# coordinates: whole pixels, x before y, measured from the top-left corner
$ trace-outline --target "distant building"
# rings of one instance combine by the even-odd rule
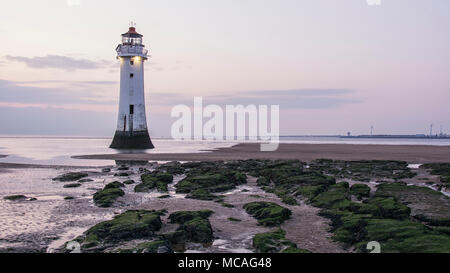
[[[143,35],[136,32],[135,27],[130,27],[128,32],[122,34],[122,43],[118,45],[116,49],[117,53],[117,57],[120,61],[120,97],[117,127],[114,138],[109,148],[126,149],[150,149],[154,148],[149,135],[147,126],[146,117],[144,91],[144,63],[148,58],[146,49],[142,42]]]

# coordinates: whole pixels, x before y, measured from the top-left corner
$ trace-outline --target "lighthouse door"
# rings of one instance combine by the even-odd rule
[[[129,124],[130,132],[132,135],[133,131],[133,121],[134,109],[134,105],[129,105]]]

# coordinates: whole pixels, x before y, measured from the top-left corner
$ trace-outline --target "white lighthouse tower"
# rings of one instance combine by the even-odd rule
[[[147,54],[148,52],[142,42],[143,35],[136,32],[135,27],[131,26],[128,32],[122,34],[122,43],[118,45],[116,49],[117,53],[117,57],[120,61],[120,98],[117,127],[114,138],[109,148],[124,149],[150,149],[154,148],[148,133],[145,108],[144,85],[144,63],[148,58]]]

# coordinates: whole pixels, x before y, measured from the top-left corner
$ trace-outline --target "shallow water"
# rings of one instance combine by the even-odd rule
[[[152,140],[156,148],[151,150],[119,150],[107,148],[111,141],[109,138],[87,138],[65,137],[0,137],[0,155],[7,155],[7,157],[0,158],[0,162],[9,163],[35,164],[42,165],[84,166],[106,166],[115,165],[115,161],[111,160],[78,159],[71,156],[79,155],[104,154],[131,153],[198,153],[205,152],[222,147],[230,147],[236,144],[236,142],[208,141],[180,141],[168,139],[154,139]]]
[[[70,137],[56,137],[0,136],[0,155],[7,155],[7,157],[0,158],[0,162],[29,164],[50,165],[79,166],[102,166],[115,165],[114,160],[101,160],[72,158],[72,156],[81,155],[106,154],[129,153],[198,153],[207,152],[219,148],[230,147],[244,141],[218,141],[196,140],[188,140],[182,141],[170,139],[152,139],[153,143],[156,148],[151,150],[119,150],[107,148],[112,140],[108,138]],[[279,142],[284,143],[315,144],[373,144],[396,145],[431,145],[435,146],[450,145],[450,140],[444,139],[344,139],[336,137],[282,137]]]

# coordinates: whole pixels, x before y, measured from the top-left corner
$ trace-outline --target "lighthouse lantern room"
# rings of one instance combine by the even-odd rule
[[[143,44],[142,35],[136,32],[135,26],[131,26],[126,33],[122,34],[122,43],[116,47],[117,57],[120,61],[120,97],[117,127],[112,143],[109,148],[124,149],[150,149],[154,148],[149,135],[147,125],[145,107],[144,84],[144,63],[148,58],[148,52]]]

